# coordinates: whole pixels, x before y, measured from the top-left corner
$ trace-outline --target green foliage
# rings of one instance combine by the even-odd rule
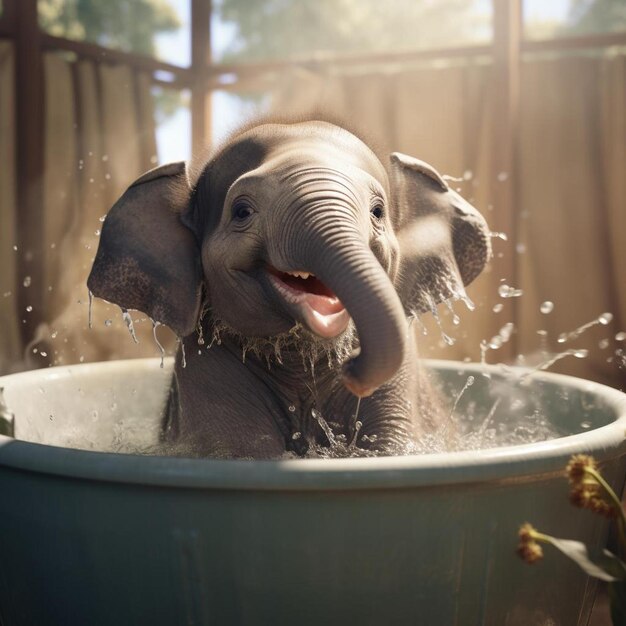
[[[317,52],[374,52],[433,47],[451,47],[486,38],[480,33],[488,34],[488,17],[476,15],[475,0],[440,0],[436,2],[420,0],[394,0],[392,4],[374,0],[268,0],[253,2],[246,0],[215,0],[214,9],[222,21],[236,25],[237,33],[236,38],[225,54],[225,60],[278,59],[282,58],[309,57]]]
[[[139,53],[151,56],[155,54],[154,38],[156,34],[174,31],[180,28],[180,22],[174,9],[164,0],[38,0],[38,7],[40,24],[44,30],[56,36],[89,41],[105,46]]]
[[[626,0],[570,0],[571,4],[568,19],[569,24],[562,29],[569,34],[599,32],[626,31]]]

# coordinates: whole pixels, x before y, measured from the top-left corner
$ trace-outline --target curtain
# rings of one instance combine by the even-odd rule
[[[17,289],[16,262],[17,252],[14,248],[17,243],[16,223],[15,146],[14,75],[13,48],[11,43],[0,40],[0,373],[10,371],[13,364],[21,360],[22,353],[20,341],[20,329],[15,305]]]
[[[2,220],[0,235],[1,272],[0,313],[2,325],[0,332],[0,372],[44,366],[160,354],[154,342],[152,324],[142,313],[132,313],[139,344],[134,344],[118,308],[94,298],[92,308],[92,329],[89,328],[89,300],[86,281],[97,247],[103,217],[129,184],[142,173],[156,165],[155,129],[149,75],[121,66],[69,61],[62,55],[51,53],[45,54],[45,160],[43,206],[39,219],[43,220],[44,254],[41,275],[32,275],[28,289],[43,293],[43,311],[38,312],[42,321],[28,347],[19,344],[18,318],[13,297],[1,298],[3,292],[15,293],[15,252],[12,248],[15,231],[14,167],[12,162],[13,144],[8,131],[12,129],[12,67],[6,46],[0,49],[0,149],[3,159],[10,155],[8,168],[0,167],[0,216]],[[162,326],[159,331],[160,342],[168,347],[173,345],[173,335]]]
[[[478,307],[473,313],[456,306],[462,324],[455,326],[446,307],[439,307],[445,333],[455,338],[455,345],[446,345],[432,316],[423,316],[428,334],[420,339],[422,354],[429,357],[480,360],[480,341],[489,341],[508,321],[514,324],[513,340],[520,362],[533,367],[566,350],[589,350],[586,359],[568,355],[549,369],[626,388],[626,362],[621,351],[626,345],[615,336],[626,329],[626,85],[625,56],[619,55],[530,59],[523,64],[520,113],[519,194],[515,211],[515,233],[510,233],[508,242],[494,241],[494,259],[467,292]],[[272,107],[276,112],[303,113],[320,109],[353,122],[377,138],[384,151],[399,150],[430,162],[441,172],[464,180],[453,185],[482,211],[488,222],[500,208],[491,206],[492,188],[503,180],[491,153],[494,142],[490,121],[497,104],[490,65],[478,62],[436,67],[405,67],[356,71],[295,69],[272,88]],[[608,311],[613,317],[607,325],[597,324],[576,338],[559,344],[558,337],[596,319]],[[512,307],[501,309],[507,302],[497,292],[503,281],[522,291]],[[515,255],[516,276],[504,276],[497,263],[506,255]],[[486,353],[487,363],[504,361],[496,349]],[[548,301],[555,305],[551,313],[541,313],[541,304]]]

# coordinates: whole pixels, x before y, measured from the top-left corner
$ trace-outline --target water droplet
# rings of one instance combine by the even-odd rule
[[[503,310],[504,306],[502,303],[497,303],[499,304],[494,305],[492,309],[493,312],[495,313],[499,313]]]
[[[94,232],[94,233],[96,236],[100,236],[101,235],[101,231],[100,229],[96,229]]]
[[[102,161],[105,162],[107,162],[109,160],[109,156],[106,154],[105,153],[102,157]]]
[[[179,346],[180,344],[181,354],[181,364],[183,369],[185,369],[187,365],[185,347],[182,338],[178,338]]]
[[[498,289],[498,294],[503,298],[508,298],[519,297],[523,295],[523,291],[520,289],[516,289],[506,284],[501,284]]]
[[[13,245],[13,250],[16,251],[18,250],[18,246],[17,245]]]
[[[160,368],[163,369],[164,365],[165,349],[159,341],[157,337],[157,327],[161,324],[153,320],[152,322],[153,326],[153,337],[156,344],[160,352]]]
[[[297,440],[301,438],[302,434],[301,432],[294,432],[292,435],[292,440]]]
[[[104,215],[103,215],[99,218],[99,222],[104,222],[106,218],[106,214]]]
[[[92,312],[93,298],[93,294],[89,289],[88,292],[88,326],[90,330],[92,327]]]
[[[130,315],[126,309],[121,309],[123,319],[134,342],[135,343],[139,343],[135,333],[132,319]]]
[[[97,410],[93,410],[92,413],[92,420],[95,421],[98,419],[99,415],[98,411]]]
[[[615,340],[618,341],[625,341],[626,339],[626,332],[622,331],[619,331],[615,336]]]
[[[519,254],[523,254],[526,252],[527,248],[525,244],[523,243],[518,243],[516,246],[516,252]]]
[[[509,176],[507,172],[501,171],[503,172],[498,173],[497,178],[498,181],[501,182],[505,182],[508,178]]]
[[[40,354],[42,357],[46,357],[48,356],[47,353],[48,352],[41,351]]]
[[[31,305],[29,305],[26,307],[26,311],[28,312],[32,312],[33,308]]]
[[[104,324],[106,327],[110,327],[112,324],[112,320],[110,319],[106,319],[104,323]]]
[[[55,339],[58,335],[58,331],[54,330],[55,331],[52,331],[51,335],[50,335],[52,339]]]
[[[118,407],[117,403],[115,402],[113,402],[110,406],[110,410],[112,411],[116,411]]]
[[[603,339],[599,341],[598,345],[600,349],[605,349],[609,347],[610,343],[608,339]]]
[[[604,313],[598,317],[598,322],[602,325],[608,325],[613,319],[613,314],[609,312]]]
[[[575,358],[586,358],[590,352],[586,349],[579,349],[581,350],[576,350],[571,353]]]
[[[294,405],[290,405],[288,408],[289,412],[293,412],[292,413],[296,411],[296,407]]]
[[[472,171],[468,169],[463,173],[463,179],[467,181],[472,179],[473,177],[473,173]]]
[[[26,276],[23,281],[23,286],[27,288],[28,287],[30,287],[31,283],[31,278],[30,276]]]
[[[591,426],[592,425],[590,421],[586,420],[580,423],[580,427],[584,429],[589,429]]]
[[[508,241],[508,237],[507,237],[506,233],[500,232],[490,232],[489,235],[491,238],[495,238],[500,239],[504,241]]]
[[[548,314],[552,312],[554,308],[554,303],[550,301],[544,301],[540,306],[540,312],[543,314]]]

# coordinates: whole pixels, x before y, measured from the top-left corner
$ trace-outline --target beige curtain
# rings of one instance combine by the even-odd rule
[[[89,326],[89,302],[86,281],[98,244],[98,234],[103,225],[100,220],[127,186],[143,172],[156,165],[155,127],[149,76],[122,66],[99,65],[88,61],[70,62],[59,54],[45,54],[45,151],[44,200],[40,218],[44,226],[44,261],[41,276],[32,275],[28,289],[43,292],[43,311],[38,312],[43,320],[37,329],[35,339],[27,346],[20,346],[13,296],[1,297],[6,293],[15,294],[15,253],[12,249],[15,236],[15,198],[14,194],[12,65],[8,45],[0,49],[0,152],[4,166],[0,168],[0,215],[2,222],[0,233],[0,324],[0,370],[5,372],[51,364],[61,364],[154,355],[159,353],[152,335],[152,323],[142,314],[133,314],[139,345],[133,342],[118,308],[96,299],[93,303],[91,330]],[[174,339],[167,329],[160,327],[159,340],[170,348]]]
[[[491,339],[507,321],[515,324],[514,342],[517,353],[524,355],[526,364],[536,365],[547,360],[546,352],[554,354],[571,349],[588,349],[588,358],[565,357],[550,369],[626,388],[626,364],[618,351],[626,345],[614,337],[626,328],[626,131],[625,56],[536,59],[523,64],[522,82],[519,198],[516,213],[516,240],[494,243],[496,254],[488,269],[467,291],[478,308],[472,313],[457,305],[462,324],[455,326],[444,306],[439,308],[445,332],[456,339],[454,346],[446,346],[434,321],[425,316],[428,333],[422,340],[422,355],[440,358],[480,360],[480,341]],[[491,120],[497,101],[489,65],[462,63],[455,66],[378,69],[374,71],[332,71],[316,72],[295,69],[274,88],[272,106],[275,111],[304,112],[320,109],[351,120],[377,138],[386,151],[397,150],[425,159],[443,173],[466,179],[456,184],[463,195],[472,201],[489,221],[500,208],[491,206],[491,190],[498,182],[499,166],[493,162]],[[614,315],[609,325],[598,325],[575,339],[559,345],[557,337],[595,319],[607,311]],[[513,315],[498,311],[507,302],[497,293],[502,280],[524,292],[516,301]],[[514,255],[518,269],[515,277],[503,275],[497,263],[505,255]],[[498,351],[487,352],[487,362],[499,362],[504,359]],[[539,312],[544,300],[555,303],[551,314]],[[548,331],[543,339],[536,331]]]
[[[14,248],[17,243],[16,229],[15,142],[14,80],[13,47],[9,42],[0,41],[0,373],[11,371],[13,364],[21,360],[22,355],[19,324],[15,305],[17,289],[16,263],[17,252]]]

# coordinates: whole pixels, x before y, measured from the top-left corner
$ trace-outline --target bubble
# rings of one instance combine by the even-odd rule
[[[104,324],[106,327],[110,327],[112,324],[112,320],[110,319],[106,319],[104,323]]]
[[[13,245],[13,247],[12,247],[14,251],[17,251],[18,250],[18,246],[17,245]]]
[[[30,276],[26,276],[23,281],[23,286],[27,288],[28,287],[30,287],[31,283],[31,278]]]
[[[31,305],[29,305],[26,307],[26,311],[28,312],[32,312],[33,308]]]
[[[104,215],[103,215],[99,218],[99,222],[104,222],[106,218],[106,214]]]
[[[551,313],[554,309],[554,303],[550,301],[544,301],[540,306],[540,312],[543,314],[547,314]]]
[[[497,178],[498,181],[500,182],[504,182],[508,179],[509,175],[507,172],[501,171],[503,172],[498,173]]]
[[[463,173],[463,179],[467,181],[472,179],[473,177],[473,173],[472,171],[468,169]]]
[[[102,230],[98,229],[93,233],[97,236],[100,236],[101,235],[101,231]]]
[[[294,432],[292,435],[292,440],[297,440],[301,438],[302,434],[301,432]]]
[[[610,343],[608,339],[604,339],[599,341],[598,345],[600,349],[604,349],[608,348]]]
[[[584,429],[589,429],[591,426],[592,425],[590,421],[586,420],[580,423],[580,427]]]
[[[625,341],[626,339],[626,332],[622,331],[619,331],[615,336],[615,340],[618,341]]]
[[[523,243],[518,243],[516,246],[516,252],[519,254],[523,254],[526,252],[527,248],[525,244]]]
[[[296,407],[294,405],[290,405],[288,408],[289,412],[293,412],[292,413],[296,411]]]
[[[40,354],[42,357],[46,357],[48,356],[47,353],[48,352],[41,351]]]
[[[575,358],[586,358],[590,352],[586,349],[579,349],[581,350],[576,350],[571,353]]]
[[[57,332],[56,330],[52,332],[50,336],[51,336],[52,339],[55,339],[58,335],[58,330]]]

